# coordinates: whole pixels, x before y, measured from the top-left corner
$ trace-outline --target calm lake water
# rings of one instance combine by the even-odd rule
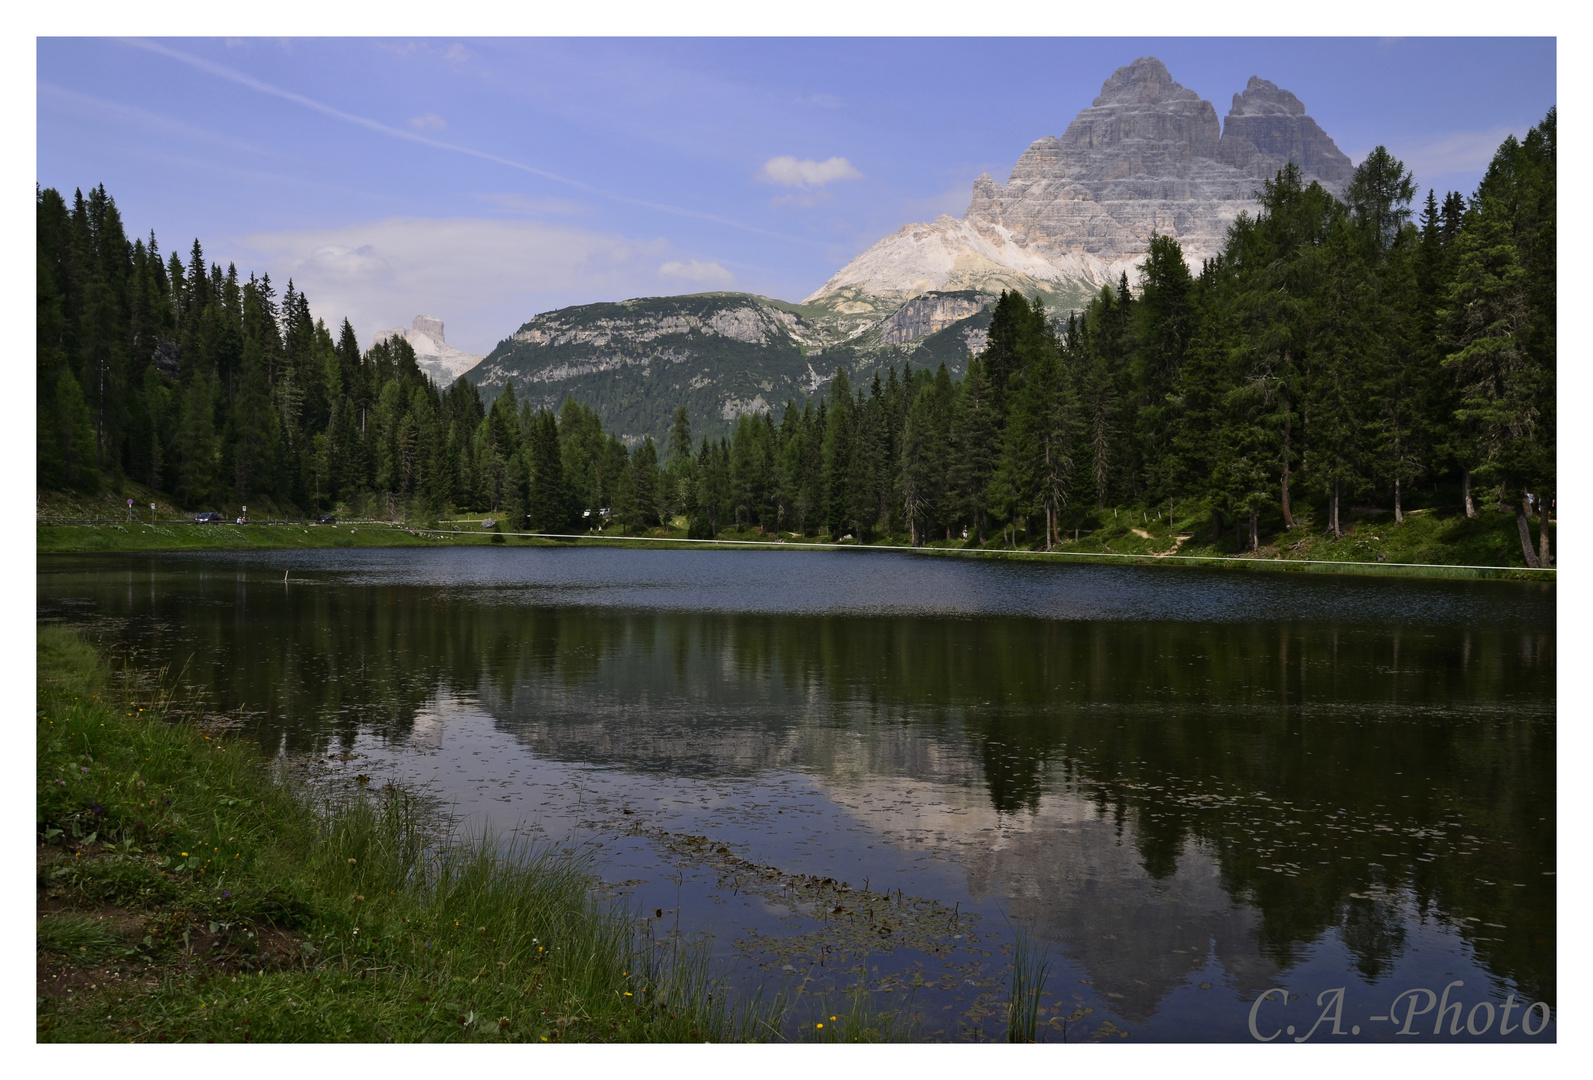
[[[1512,583],[1347,579],[1174,569],[1022,565],[874,553],[450,549],[38,557],[38,617],[77,625],[142,671],[194,687],[210,711],[332,785],[359,775],[424,787],[472,827],[519,828],[583,854],[657,935],[699,938],[743,986],[785,983],[818,993],[862,986],[918,1017],[917,1038],[999,1040],[1014,932],[1025,931],[1050,958],[1040,1021],[1046,1041],[1251,1041],[1254,1031],[1282,1042],[1554,1040],[1556,995],[1556,597],[1552,587]]]

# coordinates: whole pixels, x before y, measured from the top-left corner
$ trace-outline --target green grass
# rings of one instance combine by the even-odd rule
[[[411,546],[437,546],[439,541],[396,525],[248,525],[134,524],[67,525],[37,524],[36,550],[41,553],[54,552],[175,551],[352,548]],[[489,533],[450,539],[451,543],[486,544]]]
[[[37,740],[38,1038],[42,1041],[691,1041],[763,1037],[782,1027],[783,1011],[730,1008],[697,952],[639,935],[626,909],[595,898],[588,865],[499,838],[437,836],[401,791],[388,790],[327,802],[277,778],[270,763],[245,743],[162,719],[159,701],[135,702],[110,692],[108,673],[88,645],[58,627],[39,627]]]
[[[77,963],[102,960],[122,953],[128,943],[104,918],[96,918],[79,911],[64,910],[45,914],[39,919],[37,929],[37,947],[40,952],[52,953]]]
[[[1008,1043],[1031,1043],[1035,1041],[1041,995],[1050,965],[1044,950],[1037,951],[1030,936],[1020,929],[1015,936],[1008,995]]]
[[[1238,550],[1231,526],[1217,542],[1210,541],[1210,518],[1203,512],[1175,512],[1172,522],[1144,508],[1095,510],[1082,518],[1080,536],[1042,554],[1043,545],[1020,532],[1015,545],[1001,534],[991,535],[984,547],[960,539],[927,542],[920,551],[986,557],[1091,562],[1131,561],[1164,566],[1193,565],[1241,569],[1443,577],[1552,579],[1554,575],[1526,569],[1513,514],[1485,508],[1475,519],[1429,507],[1413,510],[1396,526],[1389,511],[1346,512],[1343,537],[1331,538],[1307,518],[1286,531],[1280,522],[1263,523],[1260,553]],[[634,534],[616,527],[575,539],[552,540],[480,529],[480,517],[444,521],[432,528],[395,525],[123,525],[37,525],[37,552],[242,550],[464,545],[542,546],[594,543],[629,548],[700,548],[711,543],[687,540],[684,528],[651,528]],[[716,538],[729,550],[741,544],[782,545],[784,549],[833,546],[826,537],[798,537],[789,533],[767,534],[756,528],[726,527]],[[907,536],[883,535],[867,546],[843,541],[845,547],[907,547]]]

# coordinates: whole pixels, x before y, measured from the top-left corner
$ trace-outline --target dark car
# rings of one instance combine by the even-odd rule
[[[195,522],[198,524],[223,523],[223,517],[217,512],[203,512],[195,516]]]
[[[337,520],[335,515],[328,514],[318,515],[316,522],[319,524],[335,524]]]

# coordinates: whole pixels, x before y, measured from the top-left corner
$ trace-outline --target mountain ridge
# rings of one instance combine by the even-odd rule
[[[1155,233],[1177,238],[1193,268],[1219,250],[1228,227],[1239,214],[1256,207],[1255,191],[1290,161],[1336,194],[1341,194],[1354,169],[1293,93],[1255,75],[1234,99],[1225,122],[1219,123],[1214,105],[1172,80],[1165,64],[1153,57],[1142,57],[1114,72],[1090,106],[1077,113],[1062,135],[1035,140],[1019,157],[1004,185],[984,172],[973,183],[969,205],[961,219],[943,215],[931,223],[909,224],[859,254],[803,302],[816,304],[847,289],[902,298],[933,289],[1016,287],[1041,294],[1058,307],[1076,307],[1091,293],[1139,266]]]
[[[1161,60],[1144,56],[1114,71],[1091,104],[1076,114],[1061,135],[1037,139],[1020,155],[1004,185],[985,173],[974,180],[966,213],[905,226],[861,252],[799,304],[743,293],[719,292],[575,306],[539,314],[498,345],[467,377],[486,391],[500,390],[511,378],[522,397],[555,408],[572,393],[630,441],[663,436],[676,405],[685,404],[699,434],[723,431],[739,415],[819,392],[838,367],[847,368],[858,384],[889,364],[947,365],[960,375],[969,352],[982,351],[992,295],[1005,289],[1039,297],[1058,315],[1081,308],[1104,286],[1135,278],[1153,234],[1178,238],[1193,269],[1219,249],[1234,218],[1257,207],[1255,192],[1288,161],[1340,195],[1354,168],[1292,92],[1253,75],[1220,122],[1214,105],[1174,81]]]

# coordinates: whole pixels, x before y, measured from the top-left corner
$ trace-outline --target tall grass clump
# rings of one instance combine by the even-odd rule
[[[92,647],[62,628],[41,625],[38,632],[37,797],[40,978],[73,990],[39,998],[39,1039],[47,1041],[701,1041],[759,1037],[779,1021],[768,1009],[733,1007],[711,977],[703,953],[676,940],[655,941],[623,904],[598,898],[590,864],[519,838],[459,835],[424,819],[411,795],[393,788],[328,797],[287,780],[251,744],[167,718],[158,694],[143,702],[111,693],[108,673]]]
[[[1018,930],[1015,937],[1009,989],[1007,1042],[1012,1043],[1030,1043],[1035,1041],[1041,992],[1049,969],[1049,962],[1044,950],[1036,951],[1034,944],[1023,930]]]

